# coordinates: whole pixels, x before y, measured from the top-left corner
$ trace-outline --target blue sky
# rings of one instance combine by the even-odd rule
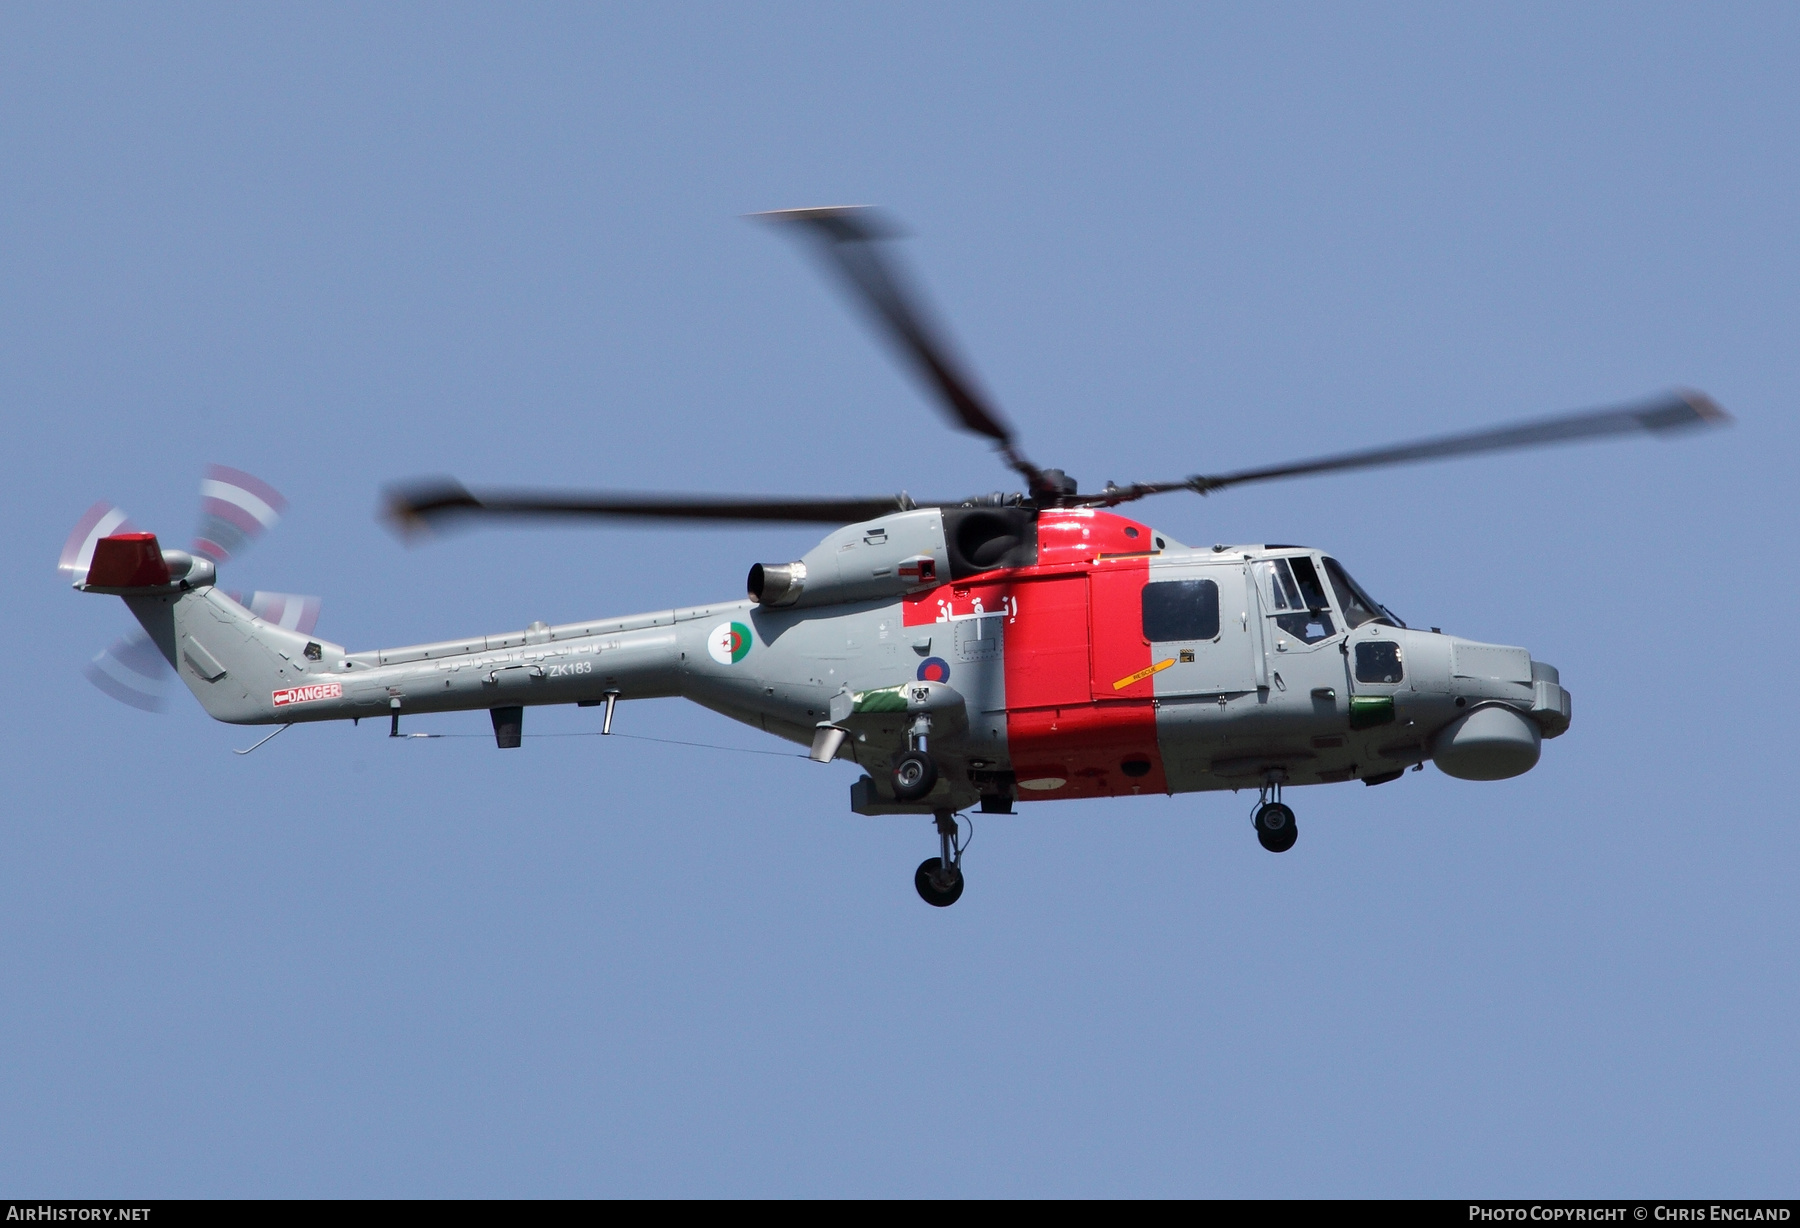
[[[1800,17],[1791,6],[563,7],[39,7],[0,12],[0,383],[7,391],[4,739],[0,739],[0,1191],[10,1194],[1791,1195],[1800,1140],[1793,752],[1796,324],[1800,324]],[[1575,726],[1527,777],[1483,786],[1424,771],[1387,786],[1293,790],[1302,839],[1280,858],[1256,846],[1245,794],[1040,806],[980,824],[957,907],[927,909],[909,880],[933,845],[927,822],[850,815],[851,767],[621,738],[537,738],[504,755],[479,738],[389,743],[378,727],[297,729],[260,751],[186,702],[157,718],[112,703],[80,679],[83,662],[128,625],[119,603],[71,594],[52,571],[64,533],[100,497],[180,542],[207,461],[249,469],[289,496],[290,515],[225,581],[323,596],[322,633],[356,650],[733,596],[750,562],[796,559],[820,536],[803,528],[489,531],[404,549],[373,518],[382,483],[423,472],[540,485],[954,497],[1007,483],[984,447],[946,429],[800,252],[739,216],[760,208],[885,203],[913,230],[909,255],[1034,456],[1093,485],[1258,464],[1697,385],[1739,416],[1734,429],[1680,442],[1633,441],[1160,500],[1142,514],[1180,541],[1317,543],[1410,622],[1533,649],[1574,692]],[[776,752],[786,746],[671,700],[622,709],[621,733]],[[596,711],[535,710],[528,733],[594,732]],[[486,736],[472,713],[419,725]]]

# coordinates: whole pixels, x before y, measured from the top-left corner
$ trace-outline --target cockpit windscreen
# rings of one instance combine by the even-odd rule
[[[1370,598],[1335,559],[1324,557],[1322,561],[1341,610],[1349,627],[1353,628],[1373,620],[1400,626],[1406,625],[1384,607]]]

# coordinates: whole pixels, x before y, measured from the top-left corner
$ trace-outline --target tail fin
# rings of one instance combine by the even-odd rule
[[[331,670],[344,655],[342,648],[264,621],[218,589],[208,586],[172,594],[125,596],[126,603],[209,715],[224,722],[248,724],[273,722],[285,716],[274,697],[316,677],[329,679]]]
[[[243,724],[269,723],[286,718],[277,708],[274,696],[328,675],[345,654],[341,647],[262,619],[214,586],[212,562],[180,551],[163,551],[152,534],[127,534],[103,538],[97,543],[83,589],[120,595],[160,653],[211,716],[221,721]]]

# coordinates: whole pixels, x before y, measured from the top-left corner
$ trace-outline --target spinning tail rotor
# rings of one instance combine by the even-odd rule
[[[200,517],[191,552],[219,564],[238,557],[278,521],[288,506],[283,495],[249,473],[219,465],[208,465],[200,484]],[[161,711],[166,705],[173,672],[169,662],[142,629],[135,627],[92,658],[82,672],[94,686],[117,701],[145,711]],[[85,583],[100,539],[139,531],[122,509],[103,501],[91,506],[73,528],[59,556],[58,569],[71,585]],[[221,590],[261,620],[306,635],[315,628],[322,604],[318,597],[259,590],[248,595]]]
[[[84,581],[91,566],[96,545],[105,536],[138,531],[122,509],[102,501],[91,506],[72,529],[59,557],[58,569],[70,584],[79,584]]]
[[[214,464],[208,466],[200,485],[201,515],[193,546],[193,552],[221,564],[240,553],[277,522],[287,507],[286,500],[274,489],[253,476],[235,469]]]

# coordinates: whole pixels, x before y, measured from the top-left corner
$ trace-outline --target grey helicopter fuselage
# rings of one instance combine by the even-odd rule
[[[1289,546],[1187,547],[1142,523],[1103,509],[1012,507],[915,508],[838,529],[797,563],[754,567],[744,600],[361,653],[263,621],[215,588],[209,563],[159,548],[147,533],[103,541],[84,588],[120,594],[209,714],[232,724],[277,724],[490,709],[501,746],[517,746],[523,709],[544,704],[608,704],[646,698],[681,696],[738,721],[868,770],[851,791],[858,813],[939,813],[971,807],[1008,811],[1013,802],[1390,779],[1430,759],[1455,777],[1496,780],[1534,766],[1541,741],[1568,728],[1571,703],[1555,672],[1523,650],[1402,627],[1325,554]],[[929,796],[899,801],[887,771],[901,753],[927,742],[939,776]]]
[[[1256,838],[1273,854],[1293,849],[1298,829],[1281,790],[1290,785],[1391,781],[1428,760],[1453,777],[1487,781],[1523,774],[1570,724],[1571,701],[1556,672],[1523,649],[1409,629],[1362,591],[1335,560],[1316,550],[1271,544],[1193,549],[1113,510],[1144,498],[1626,435],[1663,435],[1730,421],[1705,393],[1677,388],[1639,401],[1276,464],[1081,491],[1069,473],[1031,461],[1011,423],[973,377],[892,248],[893,220],[864,207],[821,207],[756,215],[806,238],[955,429],[986,440],[1025,487],[1019,494],[920,507],[907,496],[736,495],[469,488],[449,477],[422,478],[388,489],[385,516],[406,537],[436,525],[552,520],[844,524],[799,561],[752,567],[744,600],[356,654],[310,635],[317,599],[258,592],[247,608],[215,587],[214,562],[272,524],[285,500],[254,476],[218,466],[208,470],[198,559],[128,531],[120,509],[96,503],[75,527],[58,566],[83,589],[122,595],[156,647],[124,640],[91,663],[88,677],[114,698],[148,707],[158,651],[216,719],[246,725],[389,717],[392,734],[414,714],[487,708],[499,748],[519,747],[527,708],[547,704],[604,705],[603,734],[621,701],[678,696],[807,748],[815,762],[849,758],[867,771],[850,789],[857,813],[931,814],[940,852],[917,867],[914,887],[929,905],[947,907],[962,895],[963,809],[1010,812],[1017,802],[1256,788]]]

